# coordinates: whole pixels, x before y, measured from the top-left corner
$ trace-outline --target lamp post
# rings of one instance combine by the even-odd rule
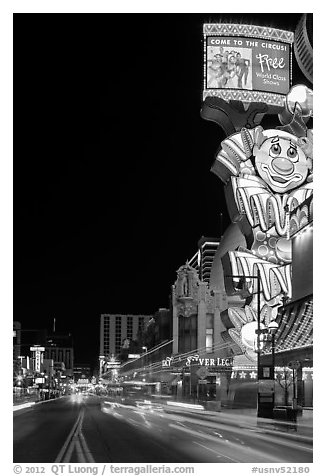
[[[272,376],[271,374],[273,381],[273,407],[275,403],[275,335],[277,331],[279,326],[277,322],[275,321],[271,321],[268,325],[268,331],[271,337],[271,341],[272,361]]]
[[[258,380],[257,401],[257,417],[268,418],[273,418],[274,394],[274,365],[270,366],[265,366],[261,364],[261,352],[263,341],[262,335],[269,333],[269,329],[265,328],[261,328],[260,315],[261,317],[260,308],[261,302],[260,298],[261,290],[261,283],[260,270],[257,268],[257,275],[226,275],[225,278],[240,279],[257,279],[257,327],[256,331],[257,337],[256,349],[255,350],[257,354],[257,376]],[[270,385],[272,379],[273,383],[273,387],[271,390]],[[271,334],[273,336],[272,331]]]
[[[147,350],[148,350],[147,346],[142,346],[142,350],[144,350],[144,354],[143,352],[144,358],[144,371],[146,367],[146,363],[147,359],[146,360]]]
[[[142,350],[144,350],[143,354],[144,358],[144,366],[146,366],[146,362],[147,348],[148,347],[144,346],[143,345]]]

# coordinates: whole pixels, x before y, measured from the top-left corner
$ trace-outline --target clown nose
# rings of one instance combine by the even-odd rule
[[[293,163],[289,160],[285,158],[278,157],[274,159],[273,158],[272,165],[273,169],[278,173],[282,175],[288,175],[292,173],[294,169]]]

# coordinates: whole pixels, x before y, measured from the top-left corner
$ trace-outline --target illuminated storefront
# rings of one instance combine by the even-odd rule
[[[313,298],[313,202],[310,198],[292,211],[290,218],[290,235],[292,242],[292,298],[285,300],[284,306],[280,308],[277,320],[279,327],[276,334],[275,365],[287,373],[290,380],[289,385],[286,381],[282,383],[283,392],[280,392],[286,402],[290,404],[294,401],[298,407],[304,406],[313,407]],[[291,362],[296,364],[293,371],[287,366]],[[268,359],[269,355],[265,355],[263,361]],[[288,385],[288,392],[284,391]]]

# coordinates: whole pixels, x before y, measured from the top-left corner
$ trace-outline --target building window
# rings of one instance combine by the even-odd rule
[[[127,340],[128,338],[131,342],[133,335],[133,318],[130,316],[128,316],[127,319]]]
[[[118,354],[120,353],[121,345],[121,316],[116,316],[116,320],[115,339],[115,353]]]
[[[192,351],[197,349],[197,315],[195,314],[188,317],[183,316],[179,316],[179,333],[178,352],[181,353]]]
[[[206,353],[212,353],[213,351],[213,329],[206,329]]]
[[[206,353],[212,353],[213,351],[213,334],[214,322],[214,318],[213,314],[207,314],[206,317]]]

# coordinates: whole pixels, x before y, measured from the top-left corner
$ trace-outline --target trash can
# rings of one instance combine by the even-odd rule
[[[291,406],[277,406],[279,407],[274,407],[273,412],[273,417],[275,420],[279,420],[296,422],[297,420],[297,410],[292,408]]]
[[[287,415],[286,408],[284,407],[274,407],[273,412],[273,418],[276,420],[285,420],[287,419]]]

